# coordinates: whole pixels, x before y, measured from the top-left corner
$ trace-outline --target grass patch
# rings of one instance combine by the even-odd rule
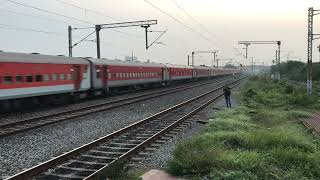
[[[215,114],[215,118],[211,120],[202,133],[178,145],[175,150],[172,159],[168,164],[168,171],[175,175],[189,177],[193,179],[201,179],[205,178],[210,179],[320,179],[320,141],[309,133],[306,129],[298,120],[300,118],[306,118],[310,116],[311,112],[319,109],[319,97],[309,98],[305,99],[305,89],[303,92],[298,88],[288,85],[284,82],[274,82],[269,79],[257,77],[253,79],[242,89],[238,99],[241,101],[242,106],[234,109],[225,110]]]

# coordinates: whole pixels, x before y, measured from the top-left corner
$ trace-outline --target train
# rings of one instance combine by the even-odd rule
[[[154,63],[135,62],[131,61],[113,60],[103,58],[99,59],[88,57],[72,57],[22,53],[0,52],[0,111],[6,112],[15,109],[19,109],[22,105],[27,106],[37,104],[41,105],[69,100],[78,100],[93,96],[108,95],[110,92],[128,88],[159,86],[166,86],[178,81],[192,81],[201,79],[234,74],[238,74],[242,71],[236,68],[232,69],[217,68],[200,66],[190,66]]]

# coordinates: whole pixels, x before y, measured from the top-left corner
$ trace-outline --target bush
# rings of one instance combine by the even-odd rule
[[[207,134],[200,136],[191,139],[191,140],[178,145],[175,150],[173,154],[174,158],[168,164],[169,168],[169,172],[175,175],[198,174],[202,174],[209,173],[213,167],[219,166],[221,163],[220,159],[220,155],[223,154],[223,149],[215,146],[215,145],[211,139],[210,135]]]

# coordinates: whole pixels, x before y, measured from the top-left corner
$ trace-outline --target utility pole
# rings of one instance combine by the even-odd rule
[[[254,59],[255,58],[251,57],[252,63],[252,74],[254,74]]]
[[[194,66],[194,56],[195,52],[192,52],[192,66]]]
[[[245,58],[247,59],[248,57],[248,47],[250,44],[251,43],[246,43],[244,44],[246,47],[245,46],[246,52]]]
[[[308,65],[307,82],[307,89],[308,95],[311,95],[312,93],[312,58],[313,54],[312,50],[313,46],[313,40],[318,39],[319,39],[320,34],[314,34],[313,31],[313,17],[320,14],[319,12],[320,10],[314,10],[312,7],[308,9],[308,48],[307,61]],[[318,13],[315,13],[316,12]],[[315,37],[316,36],[318,37]],[[320,52],[320,49],[319,50]]]
[[[145,32],[146,46],[147,51],[149,47],[148,44],[148,28],[151,26],[148,24],[146,25],[142,25],[141,27],[145,28]]]
[[[248,49],[247,51],[249,45],[256,44],[277,44],[278,46],[278,52],[276,57],[276,61],[275,61],[277,64],[279,68],[279,72],[276,74],[276,78],[280,79],[280,53],[281,45],[281,41],[238,41],[238,44],[242,44],[246,46],[246,53],[247,53],[248,53]],[[247,54],[246,55],[247,58]]]
[[[220,51],[216,50],[211,50],[213,51],[193,51],[192,54],[192,66],[194,66],[194,55],[197,54],[201,54],[199,53],[206,54],[210,53],[214,55],[214,62],[216,59],[216,54]],[[212,65],[213,67],[213,62]]]
[[[72,27],[70,26],[68,26],[68,39],[69,47],[68,45],[69,51],[69,57],[72,57],[72,47],[73,49],[72,45],[73,47],[72,42]]]
[[[145,21],[141,21],[127,22],[115,23],[107,24],[103,24],[95,25],[96,38],[97,48],[97,57],[100,58],[101,58],[100,45],[100,31],[103,29],[112,29],[119,28],[130,27],[139,26],[145,28],[146,40],[146,49],[148,49],[155,41],[149,46],[148,43],[148,29],[151,25],[155,25],[157,24],[157,20],[147,20]],[[167,31],[165,31],[155,40],[157,40]],[[79,27],[78,29],[80,29]]]
[[[190,66],[190,57],[189,53],[187,57],[188,61],[188,66]]]
[[[101,58],[100,47],[100,35],[101,25],[97,25],[95,26],[96,36],[97,50],[97,58],[100,59]]]

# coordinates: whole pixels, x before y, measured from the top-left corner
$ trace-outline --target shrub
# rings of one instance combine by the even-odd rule
[[[191,140],[178,145],[174,151],[173,156],[174,158],[168,162],[169,172],[175,175],[198,174],[202,174],[209,173],[212,168],[221,164],[220,157],[224,150],[222,148],[216,147],[212,141],[210,135],[206,134],[191,139]]]

